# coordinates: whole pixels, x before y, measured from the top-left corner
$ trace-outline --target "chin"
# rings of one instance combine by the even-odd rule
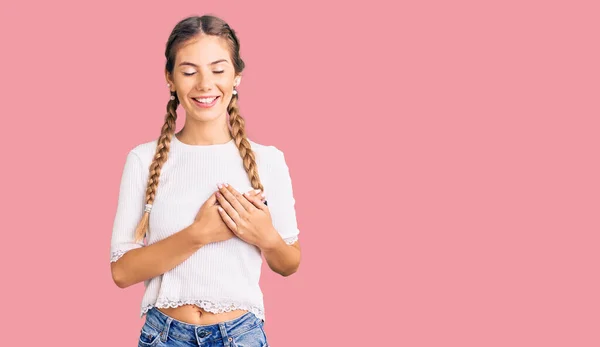
[[[217,119],[226,113],[225,112],[224,110],[220,111],[216,111],[212,110],[211,111],[199,112],[195,110],[194,112],[190,113],[186,113],[187,116],[199,121],[205,122],[209,122]]]

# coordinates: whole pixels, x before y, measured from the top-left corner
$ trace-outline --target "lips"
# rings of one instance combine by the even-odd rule
[[[206,97],[192,98],[192,99],[195,105],[202,108],[209,108],[215,105],[220,96],[211,96],[213,97],[208,96],[210,97]],[[209,103],[204,103],[199,101],[199,99],[204,99],[204,100],[209,99],[213,98],[215,98]]]
[[[209,99],[217,98],[220,96],[204,96],[200,97],[192,97],[192,99],[195,99],[197,101]]]

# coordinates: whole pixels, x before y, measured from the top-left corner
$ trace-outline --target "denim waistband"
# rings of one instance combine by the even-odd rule
[[[251,312],[247,312],[241,316],[231,320],[208,325],[199,325],[187,323],[177,320],[163,313],[154,306],[146,313],[146,323],[158,331],[163,335],[163,340],[167,335],[183,341],[190,341],[205,342],[215,340],[226,340],[236,336],[264,323]]]

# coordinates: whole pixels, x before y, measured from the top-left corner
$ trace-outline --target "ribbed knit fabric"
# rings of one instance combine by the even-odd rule
[[[174,307],[186,304],[194,304],[210,312],[219,313],[239,309],[247,310],[265,320],[263,297],[259,284],[262,260],[259,248],[234,237],[228,240],[205,245],[172,270],[144,282],[145,290],[142,300],[140,317],[144,316],[151,307]],[[158,187],[149,220],[149,233],[145,244],[149,245],[176,233],[192,224],[201,206],[217,188],[217,183],[227,183],[240,192],[247,192],[253,189],[243,165],[241,156],[233,140],[225,144],[207,145],[191,145],[183,143],[173,136],[169,156],[162,168]],[[116,213],[111,239],[110,262],[116,262],[126,251],[146,246],[143,242],[134,242],[135,229],[143,215],[149,168],[155,153],[157,140],[135,146],[127,155],[121,180]],[[296,219],[295,205],[290,174],[282,151],[273,146],[262,145],[249,140],[255,155],[259,173],[274,226],[286,243],[291,244],[297,240],[299,232]]]

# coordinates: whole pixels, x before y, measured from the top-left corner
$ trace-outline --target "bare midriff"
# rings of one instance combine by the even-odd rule
[[[215,314],[215,313],[208,312],[197,306],[193,305],[184,305],[173,308],[157,308],[163,313],[179,321],[190,324],[201,325],[209,325],[231,320],[239,317],[249,311],[243,310],[233,310],[233,311]]]

